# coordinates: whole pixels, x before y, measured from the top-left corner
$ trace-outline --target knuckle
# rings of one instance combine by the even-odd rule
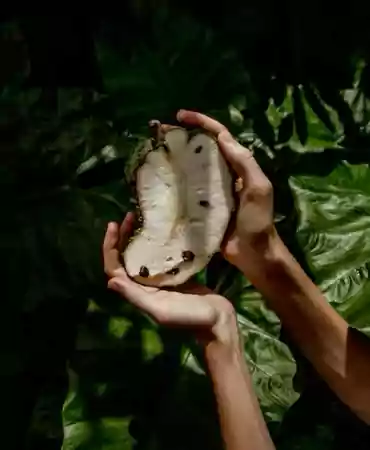
[[[220,307],[224,314],[229,318],[233,318],[236,314],[235,309],[231,302],[226,299],[227,298],[221,297],[222,301],[222,302],[220,305]]]
[[[266,177],[264,180],[259,183],[258,187],[258,191],[261,196],[267,196],[271,194],[273,189],[272,184]]]
[[[271,181],[267,178],[265,178],[265,188],[267,189],[268,193],[272,192],[273,190],[273,186]]]
[[[271,196],[273,189],[272,183],[266,178],[267,179],[260,180],[256,182],[252,185],[250,187],[248,190],[248,196],[251,200],[252,199]]]

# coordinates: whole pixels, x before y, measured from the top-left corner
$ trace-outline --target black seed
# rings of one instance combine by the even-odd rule
[[[202,150],[202,146],[197,146],[195,150],[195,153],[200,153]]]
[[[170,256],[166,258],[166,261],[172,261],[173,259],[174,258]]]
[[[177,267],[174,268],[166,272],[167,274],[171,275],[175,275],[179,273],[180,269]]]
[[[195,257],[194,253],[192,251],[188,250],[182,252],[182,257],[184,261],[193,261]]]
[[[145,277],[145,278],[149,277],[149,271],[147,267],[145,266],[141,266],[140,269],[139,274],[141,277]]]
[[[210,203],[206,200],[201,200],[200,202],[199,200],[199,205],[203,207],[207,207],[206,208],[210,206]]]

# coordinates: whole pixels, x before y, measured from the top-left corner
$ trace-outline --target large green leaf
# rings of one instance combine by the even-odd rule
[[[307,261],[316,281],[322,289],[328,300],[349,322],[353,326],[365,332],[370,335],[370,285],[368,279],[370,256],[370,173],[368,165],[351,165],[344,162],[327,177],[309,176],[291,177],[291,185],[295,195],[300,218],[297,236],[306,255]]]
[[[327,175],[297,175],[290,178],[290,185],[294,195],[298,218],[296,237],[304,253],[309,271],[331,304],[352,326],[368,336],[370,335],[370,288],[368,275],[370,258],[369,234],[370,202],[370,171],[368,165],[353,165],[343,162]],[[311,374],[307,388],[299,400],[286,415],[277,438],[277,447],[284,450],[320,448],[330,450],[354,448],[366,449],[369,441],[369,429],[340,402],[324,383],[318,383]],[[306,167],[306,172],[315,172],[315,167]]]
[[[288,87],[284,101],[278,107],[271,99],[267,111],[269,120],[275,129],[278,130],[278,144],[286,143],[294,150],[301,153],[309,151],[317,151],[318,149],[336,147],[343,133],[336,111],[324,104],[316,92],[312,90]],[[295,128],[293,132],[291,123],[294,119]],[[312,95],[306,99],[307,92]]]

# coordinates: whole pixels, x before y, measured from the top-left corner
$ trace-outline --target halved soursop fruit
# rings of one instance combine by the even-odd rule
[[[189,131],[183,128],[164,125],[155,122],[156,130],[156,137],[146,144],[139,167],[135,170],[135,185],[142,224],[122,255],[128,275],[142,284],[156,286],[175,286],[183,283],[206,266],[213,254],[219,250],[234,207],[233,182],[231,174],[214,137],[203,132]]]

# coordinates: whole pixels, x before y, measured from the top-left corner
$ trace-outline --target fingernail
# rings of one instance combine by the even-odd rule
[[[176,116],[178,121],[182,121],[183,116],[184,112],[183,108],[182,110],[181,108],[177,113],[177,115]]]

